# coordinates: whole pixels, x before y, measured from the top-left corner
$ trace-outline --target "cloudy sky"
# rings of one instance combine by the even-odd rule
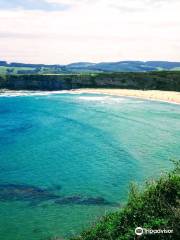
[[[180,61],[180,0],[0,0],[0,60],[34,63],[62,64],[80,61],[89,61],[93,62],[108,61],[133,60],[161,60]]]

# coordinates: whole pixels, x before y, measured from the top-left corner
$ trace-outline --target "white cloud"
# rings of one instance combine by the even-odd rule
[[[48,0],[48,2],[65,3],[72,6],[69,10],[60,12],[26,11],[21,10],[17,11],[0,11],[0,45],[1,59],[5,59],[11,61],[16,61],[54,63],[65,63],[77,61],[115,61],[127,59],[138,60],[148,60],[152,59],[159,60],[180,60],[180,51],[179,47],[180,37],[180,21],[179,17],[180,7],[180,3],[175,0],[173,2],[157,0],[140,0],[78,0]]]

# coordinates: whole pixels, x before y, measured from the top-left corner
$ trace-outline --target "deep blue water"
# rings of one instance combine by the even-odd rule
[[[156,177],[163,171],[172,167],[170,160],[179,158],[180,152],[180,106],[172,104],[128,98],[124,98],[94,94],[76,94],[62,93],[42,95],[35,94],[6,97],[0,96],[0,186],[9,186],[13,184],[18,188],[14,191],[19,192],[18,186],[31,186],[35,188],[46,189],[54,194],[65,197],[74,196],[97,198],[101,197],[110,203],[123,203],[126,199],[129,185],[131,181],[142,182],[148,178]],[[12,199],[12,193],[10,188],[8,194],[0,196],[0,235],[2,240],[40,240],[55,236],[66,237],[77,233],[91,224],[100,216],[104,215],[108,211],[116,210],[115,205],[92,204],[75,204],[71,203],[62,205],[55,204],[51,199],[41,201],[37,203],[23,199],[16,200]]]

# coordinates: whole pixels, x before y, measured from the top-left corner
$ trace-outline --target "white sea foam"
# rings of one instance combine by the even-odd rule
[[[0,91],[0,97],[13,97],[32,96],[44,96],[62,94],[68,94],[79,95],[77,100],[79,101],[83,101],[94,102],[105,104],[115,104],[113,103],[119,104],[123,102],[123,101],[127,101],[127,100],[132,98],[128,97],[124,97],[118,96],[117,97],[110,95],[101,94],[94,93],[90,93],[86,96],[82,95],[84,93],[71,90],[67,90],[51,91],[39,91],[21,90],[11,90],[3,89],[1,90]],[[136,104],[137,103],[145,102],[143,100],[136,100]]]
[[[115,104],[116,102],[116,104],[120,103],[118,104],[122,103],[122,102],[127,100],[126,98],[120,97],[109,96],[105,95],[107,96],[102,96],[101,93],[98,97],[96,93],[96,96],[95,97],[93,94],[90,96],[80,96],[78,97],[78,101],[82,101],[95,102],[105,104]]]
[[[90,101],[102,101],[108,99],[106,98],[110,98],[106,96],[95,96],[91,95],[93,96],[81,96],[80,95],[79,100]]]
[[[88,95],[89,96],[79,96],[83,94],[80,92],[73,91],[69,90],[49,91],[38,91],[20,90],[8,90],[4,89],[0,91],[0,97],[12,97],[31,96],[46,96],[54,94],[54,95],[59,94],[66,94],[66,93],[75,95],[79,95],[78,98],[79,101],[92,101],[104,103],[117,102],[117,103],[123,101],[124,99],[119,97],[107,96],[106,96],[103,94],[99,94],[99,96],[98,97],[96,93],[95,96],[93,93]]]
[[[44,96],[53,94],[57,94],[72,93],[69,91],[62,90],[60,91],[34,91],[20,90],[16,91],[12,90],[4,90],[0,91],[0,97],[12,97],[27,96]]]

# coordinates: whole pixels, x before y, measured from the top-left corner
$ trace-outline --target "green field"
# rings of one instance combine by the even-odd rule
[[[35,69],[36,68],[24,67],[10,67],[0,66],[0,74],[18,74],[18,71],[34,71]]]

